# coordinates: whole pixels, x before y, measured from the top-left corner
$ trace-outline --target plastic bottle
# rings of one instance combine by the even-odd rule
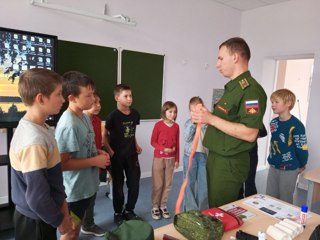
[[[308,207],[309,206],[303,205],[301,207],[300,219],[300,223],[305,229],[307,219]]]
[[[259,231],[258,234],[258,240],[266,240],[266,237],[264,232]]]

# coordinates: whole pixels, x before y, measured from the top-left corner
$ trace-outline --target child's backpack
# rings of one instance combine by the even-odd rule
[[[114,230],[111,232],[107,232],[105,235],[105,239],[108,240],[154,240],[154,232],[152,226],[148,223],[144,221],[140,220],[128,220],[130,221],[126,221],[119,226]]]

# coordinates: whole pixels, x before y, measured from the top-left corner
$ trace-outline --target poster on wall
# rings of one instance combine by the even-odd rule
[[[213,89],[212,104],[211,110],[212,112],[215,106],[221,98],[222,97],[224,93],[224,89]]]

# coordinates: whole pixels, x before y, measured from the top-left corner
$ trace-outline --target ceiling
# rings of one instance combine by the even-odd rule
[[[211,0],[213,1],[241,11],[244,11],[258,8],[267,6],[268,5],[272,5],[277,4],[282,2],[291,1],[289,0]]]

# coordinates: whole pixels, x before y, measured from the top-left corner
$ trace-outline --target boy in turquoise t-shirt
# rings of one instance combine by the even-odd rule
[[[96,149],[93,128],[90,119],[83,111],[91,108],[94,101],[94,82],[87,76],[81,72],[71,71],[63,75],[64,80],[63,87],[63,96],[69,103],[67,110],[63,113],[58,122],[55,134],[61,156],[65,189],[67,196],[67,200],[70,211],[74,214],[81,220],[83,219],[86,211],[95,195],[98,190],[99,182],[99,168],[104,168],[110,164],[109,155],[104,151]],[[66,235],[64,239],[78,239],[81,223],[81,221],[76,222],[74,231]]]

